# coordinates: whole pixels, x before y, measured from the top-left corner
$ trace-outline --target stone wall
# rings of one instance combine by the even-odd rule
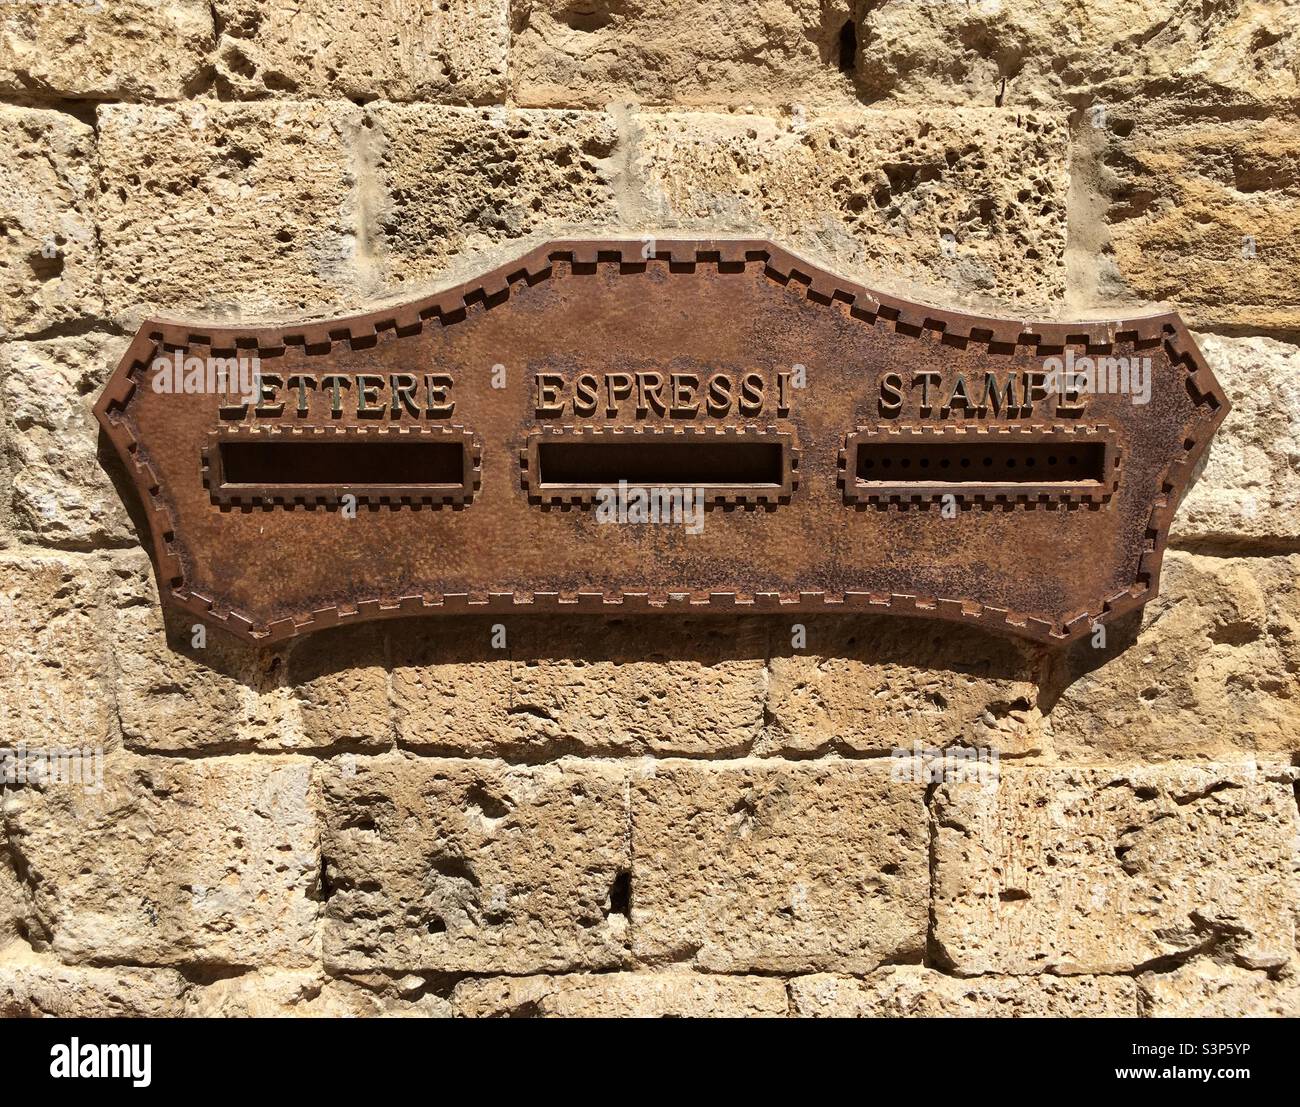
[[[1300,222],[1300,9],[1284,0],[962,0],[3,0],[0,25],[0,743],[104,747],[104,789],[7,786],[0,834],[0,1012],[25,1013],[542,1015],[1299,1014],[1296,766],[1300,761],[1300,317],[1296,237]],[[514,619],[503,651],[476,617],[367,625],[260,652],[214,633],[196,650],[188,623],[165,612],[88,409],[146,312],[251,321],[348,311],[457,281],[553,235],[658,232],[767,235],[848,276],[921,298],[1012,313],[1088,314],[1175,302],[1235,404],[1175,522],[1161,596],[1141,614],[1062,654],[944,625],[871,618],[810,618],[803,650],[780,618]],[[998,751],[1000,784],[897,781],[889,751],[917,743]]]

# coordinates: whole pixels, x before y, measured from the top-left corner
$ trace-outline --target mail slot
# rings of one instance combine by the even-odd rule
[[[1117,486],[1119,453],[1105,427],[1029,428],[990,432],[978,429],[917,427],[886,430],[864,429],[848,436],[842,458],[846,500],[852,503],[952,495],[974,499],[1018,497],[1045,499],[1097,499],[1107,497]]]
[[[415,432],[386,429],[349,428],[304,431],[270,426],[249,434],[247,427],[214,434],[202,454],[206,480],[214,501],[227,504],[328,503],[350,494],[359,502],[462,503],[470,499],[477,482],[478,454],[471,436],[456,428],[424,428]]]
[[[520,460],[524,468],[524,483],[534,500],[589,502],[600,488],[616,488],[624,481],[628,486],[701,488],[708,502],[780,501],[788,498],[795,484],[796,457],[789,434],[746,428],[648,430],[605,427],[542,432],[532,435]]]

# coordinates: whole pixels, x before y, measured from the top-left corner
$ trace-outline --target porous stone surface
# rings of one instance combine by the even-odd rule
[[[1036,705],[1041,656],[1019,642],[957,627],[916,625],[891,619],[834,616],[805,619],[794,628],[790,623],[774,623],[765,710],[769,721],[758,752],[806,755],[837,752],[874,753],[941,749],[956,742],[1020,754],[1041,748],[1041,716]]]
[[[1136,1017],[1138,1010],[1138,987],[1132,978],[1121,976],[993,976],[959,979],[917,964],[885,968],[862,978],[820,974],[794,978],[789,983],[791,1014],[802,1017],[855,1018],[1031,1017],[1036,1018],[1088,1017]]]
[[[160,603],[152,565],[141,551],[119,557],[111,567],[112,578],[110,632],[114,658],[117,713],[124,745],[145,753],[228,752],[254,748],[290,748],[308,744],[289,692],[283,687],[284,651],[258,649],[226,633],[168,611]]]
[[[523,252],[518,243],[580,230],[592,233],[617,227],[617,178],[621,171],[616,120],[610,113],[579,111],[521,111],[500,107],[477,109],[421,105],[380,105],[368,111],[375,196],[375,276],[387,294],[427,281],[447,282],[469,276],[492,251]]]
[[[1170,971],[1144,973],[1138,978],[1141,1011],[1146,1017],[1207,1018],[1273,1017],[1295,1018],[1300,1014],[1300,984],[1293,972],[1270,974],[1229,963],[1224,964],[1207,957],[1195,959]]]
[[[710,619],[662,620],[654,616],[616,620],[571,618],[511,622],[503,649],[494,648],[494,619],[448,620],[440,629],[398,625],[393,628],[393,692],[401,744],[427,752],[526,759],[570,753],[638,755],[649,754],[736,755],[748,752],[762,731],[767,627],[763,620],[717,622]]]
[[[723,1017],[727,1018],[786,1017],[788,1004],[785,984],[778,979],[766,977],[724,976],[686,972],[669,971],[661,972],[622,972],[552,976],[469,978],[456,985],[452,1002],[459,1017],[510,1017],[605,1018],[620,1017],[682,1018]]]
[[[343,628],[292,644],[284,671],[296,709],[296,742],[315,747],[336,747],[348,749],[381,749],[393,746],[396,736],[389,699],[388,653],[385,628],[369,625],[352,628]],[[278,692],[272,696],[275,703],[281,702]]]
[[[740,972],[868,971],[887,961],[921,957],[925,945],[929,834],[924,834],[924,789],[918,784],[894,781],[884,765],[856,763],[775,764],[761,761],[691,763],[667,760],[644,766],[632,782],[633,845],[638,866],[633,872],[631,907],[633,947],[638,958],[652,963],[690,965],[707,971]]]
[[[0,145],[6,152],[0,167],[0,339],[29,336],[100,313],[99,254],[96,233],[93,165],[96,138],[93,128],[64,112],[33,109],[0,103]]]
[[[968,783],[940,785],[935,794],[933,936],[938,962],[959,974],[1126,973],[1207,951],[1228,955],[1253,968],[1279,970],[1294,953],[1296,806],[1290,779],[1270,776],[1253,765],[1237,769],[1219,766],[1017,769],[1004,771],[996,789]]]
[[[509,33],[507,0],[268,0],[215,0],[213,6],[221,36],[213,58],[220,87],[238,97],[321,97],[357,99],[423,100],[471,103],[499,102],[505,98]]]
[[[513,5],[512,92],[518,103],[528,106],[600,106],[613,102],[737,106],[852,99],[854,53],[841,62],[841,31],[853,19],[848,0],[716,0],[707,4],[684,4],[671,0],[531,0]]]
[[[204,0],[67,0],[56,2],[34,1],[0,5],[0,94],[46,99],[175,100],[200,90],[210,65],[208,54],[213,44],[213,6]]]
[[[107,757],[101,785],[77,788],[54,784],[5,789],[2,824],[10,854],[29,881],[32,921],[27,931],[67,963],[159,965],[210,964],[303,966],[312,962],[316,946],[320,865],[310,761],[271,758],[184,760],[139,758],[120,751]]]
[[[119,966],[101,968],[63,965],[53,954],[37,952],[20,939],[0,949],[0,1018],[72,1018],[178,1017],[182,1012],[182,998],[188,984],[177,970]]]
[[[324,773],[321,836],[325,963],[333,971],[393,970],[521,973],[618,966],[628,959],[627,887],[630,869],[626,771],[614,764],[564,762],[515,768],[496,761],[464,761],[386,756],[332,761]]]
[[[1291,753],[1300,750],[1300,728],[1296,724],[1300,638],[1300,555],[1224,558],[1172,550],[1165,555],[1160,595],[1137,617],[1111,629],[1101,650],[1085,640],[1052,658],[1052,676],[1043,688],[1050,709],[1051,743],[1059,755],[1073,760],[1220,757],[1233,762],[1245,754]]]
[[[1068,130],[1060,113],[1021,114],[975,109],[938,109],[924,112],[877,110],[778,117],[644,112],[634,116],[633,182],[642,217],[650,228],[775,236],[787,245],[890,288],[971,303],[1047,304],[1062,297],[1065,275]]]
[[[925,106],[937,103],[1003,104],[1018,108],[1086,99],[1125,102],[1145,95],[1155,99],[1193,97],[1208,103],[1246,104],[1296,96],[1295,47],[1300,23],[1290,6],[1250,0],[1220,10],[1184,0],[1113,0],[1104,4],[1081,5],[1070,0],[1053,0],[1027,5],[1000,0],[973,0],[969,3],[928,3],[894,0],[860,9],[858,38],[863,44],[855,73],[862,95]]]
[[[1300,539],[1300,346],[1264,337],[1231,338],[1206,333],[1195,338],[1233,406],[1211,444],[1199,476],[1182,503],[1171,532],[1175,541],[1214,544],[1230,550],[1256,542],[1282,545]]]
[[[1294,109],[1260,110],[1261,118],[1218,117],[1195,106],[1173,113],[1139,100],[1110,108],[1103,124],[1080,138],[1079,190],[1095,190],[1102,211],[1101,248],[1089,263],[1077,263],[1082,303],[1102,307],[1121,301],[1176,302],[1188,321],[1201,327],[1232,325],[1296,329],[1300,322],[1292,245],[1300,222],[1300,195],[1291,168],[1300,156],[1300,129]]]
[[[365,200],[357,147],[364,142],[362,109],[348,102],[234,104],[199,100],[174,106],[106,105],[98,110],[99,236],[103,249],[105,311],[132,327],[150,310],[207,319],[268,317],[328,308],[352,296],[369,246],[358,233],[357,212]]]
[[[2,748],[16,749],[22,744],[45,750],[67,747],[102,746],[113,736],[112,690],[107,680],[110,669],[103,596],[107,576],[102,568],[86,556],[20,549],[0,552],[0,689],[3,695],[5,730]]]
[[[233,1018],[317,1017],[324,1018],[393,1017],[452,1017],[450,1001],[429,989],[427,981],[412,975],[399,980],[375,979],[368,987],[347,979],[331,979],[317,969],[250,972],[191,988],[186,995],[183,1013],[188,1017]]]
[[[132,543],[135,534],[121,501],[99,458],[99,427],[90,411],[101,387],[125,350],[126,340],[114,337],[89,335],[41,342],[17,342],[0,345],[0,405],[5,421],[3,441],[11,476],[11,506],[18,535],[35,543],[78,548]]]

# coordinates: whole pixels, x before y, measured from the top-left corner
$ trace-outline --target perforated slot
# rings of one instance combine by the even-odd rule
[[[1105,478],[1105,447],[1103,443],[949,443],[945,442],[901,443],[878,441],[857,445],[857,480],[862,483],[967,485],[972,484],[1020,484],[1045,488],[1058,484],[1101,483]]]
[[[1062,500],[1067,502],[1104,500],[1116,489],[1119,476],[1119,454],[1106,427],[1076,428],[1013,428],[999,432],[902,428],[897,431],[863,430],[848,435],[841,461],[846,500],[850,502],[921,501],[953,493],[967,499],[1014,499],[1027,502]]]

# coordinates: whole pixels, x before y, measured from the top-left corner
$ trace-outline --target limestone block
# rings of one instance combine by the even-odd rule
[[[378,210],[378,267],[386,290],[397,294],[405,284],[468,278],[484,265],[483,251],[522,253],[532,240],[575,232],[606,234],[616,227],[617,126],[607,113],[568,111],[520,111],[502,108],[472,109],[423,105],[375,105],[368,115],[374,131],[375,175],[384,195]]]
[[[1230,964],[1220,964],[1209,958],[1197,958],[1168,972],[1147,972],[1138,977],[1142,1012],[1145,1017],[1208,1018],[1276,1017],[1293,1018],[1300,1014],[1300,984],[1293,971],[1276,976]]]
[[[285,650],[255,646],[160,603],[151,565],[142,550],[122,556],[114,565],[112,639],[116,665],[115,694],[124,743],[143,752],[228,752],[257,748],[294,748],[310,744],[289,691],[282,686]]]
[[[1300,155],[1300,134],[1294,110],[1280,110],[1260,119],[1205,116],[1193,105],[1186,113],[1140,101],[1118,105],[1109,111],[1106,126],[1086,136],[1077,153],[1079,188],[1093,187],[1099,195],[1105,236],[1098,245],[1092,277],[1085,279],[1081,267],[1079,284],[1093,283],[1087,304],[1098,306],[1146,300],[1174,303],[1189,322],[1205,327],[1239,324],[1255,328],[1296,329],[1300,315],[1293,247],[1300,224],[1300,188],[1292,167]]]
[[[1082,641],[1055,659],[1057,674],[1047,688],[1052,744],[1061,756],[1082,760],[1214,756],[1237,761],[1243,752],[1274,753],[1300,750],[1300,557],[1222,558],[1167,551],[1159,594],[1132,623],[1110,627],[1104,650],[1094,650],[1090,640]]]
[[[929,833],[922,784],[892,782],[886,764],[842,761],[784,764],[754,759],[735,762],[664,761],[645,765],[632,780],[634,855],[631,902],[633,943],[637,958],[650,963],[679,963],[708,971],[747,972],[869,971],[888,960],[919,959],[924,951],[927,914]]]
[[[395,736],[389,697],[386,625],[369,624],[326,631],[294,642],[289,652],[287,676],[300,717],[304,744],[313,746],[391,747]]]
[[[783,1017],[788,1013],[785,983],[770,977],[723,976],[674,971],[670,972],[626,972],[548,976],[467,978],[456,985],[453,1002],[460,1017],[656,1018],[673,1017],[723,1017],[728,1018]]]
[[[100,560],[85,554],[55,554],[13,550],[0,553],[0,694],[5,722],[4,747],[15,747],[20,743],[45,750],[64,747],[103,746],[112,737],[113,707],[105,676],[111,671],[107,636],[102,629],[104,569]]]
[[[509,25],[508,0],[244,0],[214,0],[221,33],[215,63],[221,87],[240,97],[297,96],[332,98],[446,101],[460,103],[499,102],[505,100]]]
[[[4,444],[12,475],[12,504],[17,530],[30,541],[77,547],[133,542],[135,534],[122,503],[98,456],[99,426],[90,412],[102,386],[126,347],[126,340],[101,334],[31,343],[19,342],[0,345],[0,389],[5,419]]]
[[[955,978],[918,965],[887,967],[862,979],[822,974],[796,978],[789,982],[792,1014],[805,1017],[855,1018],[908,1017],[1030,1017],[1039,1018],[1084,1017],[1136,1017],[1138,987],[1131,978],[1119,976],[1030,976]]]
[[[862,44],[854,77],[862,97],[920,104],[951,103],[1021,107],[1059,102],[1088,93],[1120,103],[1142,96],[1188,99],[1202,103],[1248,103],[1294,96],[1298,87],[1295,60],[1298,22],[1294,10],[1267,0],[1247,0],[1222,11],[1182,0],[1113,0],[1103,5],[1085,5],[1066,0],[1048,0],[1030,5],[997,0],[973,0],[969,3],[929,3],[922,0],[893,0],[862,8],[857,37]]]
[[[22,941],[16,941],[0,951],[0,1017],[114,1018],[135,1017],[170,1018],[180,1016],[186,980],[174,969],[115,966],[103,968],[63,965],[52,954],[35,952]]]
[[[649,617],[626,619],[558,618],[506,620],[505,649],[493,649],[493,618],[394,624],[394,692],[402,743],[449,754],[535,759],[569,753],[625,755],[659,753],[715,755],[747,752],[763,725],[765,623],[754,619],[688,619]]]
[[[26,336],[96,314],[100,311],[99,254],[95,231],[94,160],[95,131],[66,113],[0,105],[0,146],[6,153],[0,168],[0,337]]]
[[[934,804],[936,821],[933,943],[941,958],[959,974],[1028,973],[1084,974],[1128,972],[1209,948],[1258,968],[1280,968],[1294,952],[1293,875],[1296,811],[1290,780],[1272,779],[1253,767],[1214,766],[1005,769],[995,792],[967,784],[939,785]]]
[[[284,317],[290,314],[355,309],[367,251],[358,213],[365,206],[362,109],[348,102],[243,104],[200,101],[174,107],[110,104],[99,108],[100,232],[104,254],[104,293],[108,311],[131,328],[149,311],[207,319]]]
[[[436,994],[424,991],[426,981],[414,976],[370,989],[352,982],[325,977],[319,969],[298,970],[263,970],[217,980],[188,992],[184,1012],[189,1017],[226,1018],[263,1018],[452,1017],[451,1003]]]
[[[169,100],[185,97],[201,83],[214,37],[211,5],[204,0],[68,0],[56,3],[36,1],[0,6],[0,94],[52,98],[132,100]]]
[[[802,619],[805,647],[792,648],[789,622],[774,623],[767,702],[768,729],[758,749],[765,753],[889,752],[942,749],[957,739],[1005,752],[1022,753],[1040,748],[1041,717],[1036,706],[1039,661],[1034,650],[1013,640],[962,627],[900,619],[838,616]]]
[[[1300,537],[1300,352],[1295,345],[1263,337],[1230,338],[1206,334],[1197,336],[1197,341],[1233,407],[1216,434],[1199,476],[1179,508],[1170,532],[1175,542],[1211,542],[1228,546],[1244,542],[1293,542]]]
[[[121,751],[108,757],[101,789],[58,784],[7,790],[4,797],[4,822],[12,854],[31,876],[33,910],[52,951],[68,963],[203,964],[303,966],[315,958],[319,854],[310,761],[267,757],[211,758],[200,760],[145,759]]]
[[[1050,304],[1065,291],[1065,207],[1068,175],[1067,130],[1060,114],[1012,114],[973,108],[916,110],[862,110],[781,121],[767,116],[649,113],[635,115],[635,185],[644,224],[669,230],[768,236],[837,270],[889,290],[971,304]]]
[[[715,0],[706,4],[683,4],[668,0],[534,0],[517,6],[510,54],[514,98],[523,106],[579,105],[596,106],[625,101],[660,104],[733,106],[850,101],[854,90],[852,72],[856,51],[841,48],[841,32],[852,19],[848,0]]]
[[[613,967],[627,960],[627,893],[630,849],[624,770],[612,764],[559,762],[538,766],[510,766],[490,760],[463,761],[384,755],[331,759],[324,774],[323,877],[325,959],[331,971],[531,972]]]

